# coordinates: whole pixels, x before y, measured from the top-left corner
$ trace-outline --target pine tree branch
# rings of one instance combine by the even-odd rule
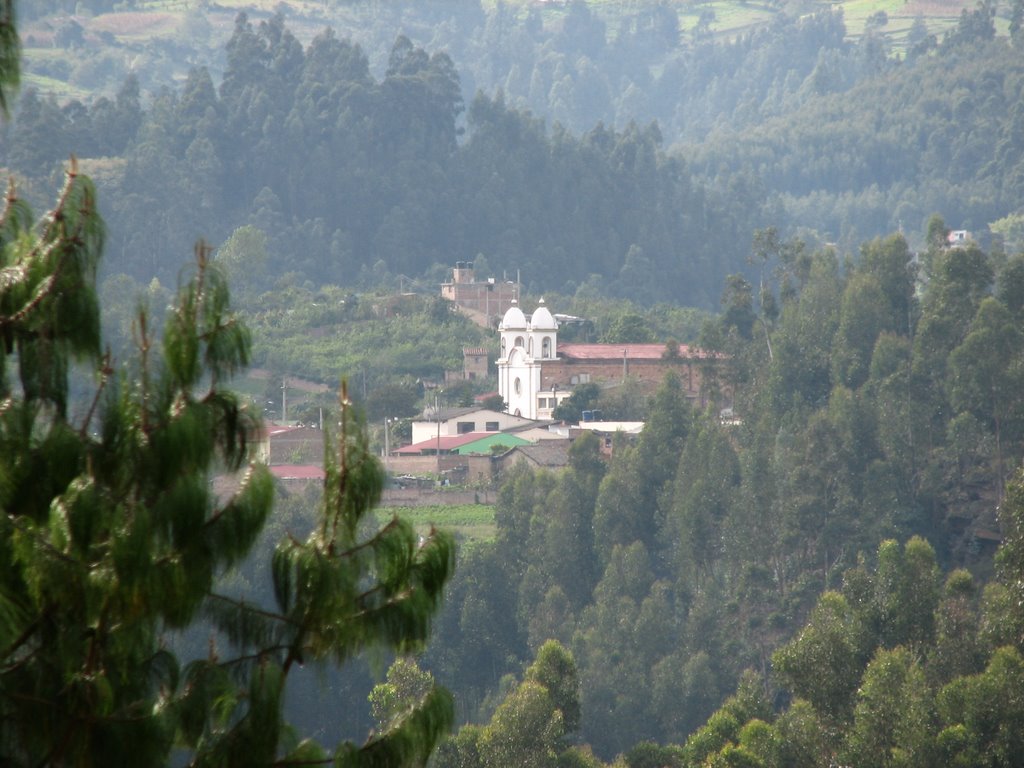
[[[275,644],[261,649],[257,652],[234,657],[224,661],[216,661],[219,667],[226,668],[243,664],[253,661],[261,660],[273,653],[279,651],[291,650],[291,644]]]
[[[207,598],[227,603],[236,607],[240,610],[248,613],[295,626],[301,626],[298,622],[287,616],[257,608],[243,601],[213,592],[208,592]]]
[[[344,558],[350,558],[357,554],[364,549],[371,548],[387,533],[399,525],[400,520],[397,516],[393,516],[391,520],[377,531],[372,537],[339,553],[331,553],[331,557]]]
[[[138,313],[138,337],[134,339],[139,352],[140,366],[141,406],[140,410],[141,432],[149,438],[151,432],[149,421],[149,359],[150,343],[147,331],[147,314],[141,306]],[[137,326],[133,322],[133,337]]]
[[[25,526],[19,516],[9,514],[8,519],[11,524],[27,535],[32,536],[37,542],[41,546],[47,550],[56,557],[69,565],[78,566],[82,564],[77,560],[71,557],[56,547],[36,529],[30,529]]]
[[[0,657],[7,659],[17,652],[32,636],[39,628],[42,624],[44,619],[48,617],[50,609],[46,609],[37,616],[22,632],[3,652]],[[26,658],[31,658],[31,654],[17,662],[7,666],[1,674],[6,674],[24,663]]]
[[[84,439],[88,436],[88,427],[92,420],[106,386],[113,371],[111,364],[112,357],[109,346],[101,361],[100,370],[101,378],[94,397],[80,427],[79,432],[80,437]]]

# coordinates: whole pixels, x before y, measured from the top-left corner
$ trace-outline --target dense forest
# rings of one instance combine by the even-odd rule
[[[644,431],[635,444],[619,443],[607,465],[600,457],[597,440],[578,438],[569,469],[557,475],[523,468],[504,483],[497,508],[498,538],[463,554],[445,611],[425,660],[438,679],[456,691],[464,716],[487,725],[461,733],[438,761],[443,765],[502,765],[484,753],[489,729],[540,728],[509,717],[538,718],[544,711],[513,680],[551,638],[570,652],[579,683],[578,714],[564,717],[549,742],[532,742],[520,731],[520,747],[550,753],[586,745],[602,761],[625,753],[627,765],[827,765],[836,758],[855,765],[1013,765],[1016,741],[998,725],[1018,716],[1022,639],[1015,597],[1023,486],[1007,486],[1024,454],[1023,256],[993,258],[976,247],[946,248],[943,221],[932,220],[931,245],[918,263],[899,234],[867,243],[842,270],[835,250],[813,250],[766,230],[757,237],[767,263],[757,311],[753,287],[738,275],[729,280],[725,313],[705,325],[702,342],[729,355],[716,367],[722,383],[735,385],[742,423],[722,422],[715,411],[693,412],[671,376],[652,399]],[[1001,578],[994,578],[992,555],[1002,535]]]
[[[771,225],[816,245],[832,241],[848,252],[867,239],[902,229],[916,250],[929,215],[939,211],[955,229],[972,229],[984,245],[994,233],[1012,249],[1020,239],[1022,78],[1018,21],[1010,38],[995,35],[997,12],[992,4],[965,13],[940,39],[917,26],[902,54],[892,55],[893,40],[878,25],[851,39],[841,14],[821,9],[798,17],[777,9],[770,22],[729,40],[680,34],[677,13],[663,3],[624,17],[623,29],[611,30],[580,1],[552,20],[499,4],[487,11],[445,5],[433,11],[356,5],[347,23],[365,22],[364,45],[324,24],[303,46],[283,12],[257,20],[238,14],[229,38],[208,65],[193,66],[179,83],[146,83],[130,72],[108,95],[63,101],[27,88],[0,139],[3,157],[29,199],[46,200],[56,168],[74,151],[97,181],[112,243],[105,269],[146,285],[153,277],[174,285],[177,259],[198,233],[220,246],[240,227],[253,226],[266,236],[268,261],[245,270],[260,289],[289,285],[364,287],[438,272],[438,266],[483,255],[496,275],[516,273],[536,292],[589,290],[646,303],[658,301],[715,309],[724,275],[749,270],[752,231]],[[517,78],[549,97],[581,104],[615,102],[616,108],[590,107],[571,119],[554,103],[530,101]],[[596,90],[585,73],[624,86],[625,92]],[[507,72],[504,84],[480,73]]]

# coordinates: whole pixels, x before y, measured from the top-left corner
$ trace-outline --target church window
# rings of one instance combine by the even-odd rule
[[[551,357],[551,341],[550,337],[544,337],[542,343],[542,358],[546,359]]]
[[[525,346],[524,338],[520,336],[516,337],[514,346],[522,348]]]
[[[514,392],[517,394],[521,394],[522,386],[521,379],[517,377],[514,382]]]

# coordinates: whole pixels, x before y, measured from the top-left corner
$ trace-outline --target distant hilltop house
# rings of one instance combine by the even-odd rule
[[[267,464],[272,475],[282,481],[301,485],[311,481],[323,480],[325,475],[323,470],[324,454],[324,432],[314,427],[281,425],[270,423],[263,426],[255,436],[256,443],[255,456],[257,460]]]
[[[486,379],[489,375],[489,356],[487,348],[479,348],[463,347],[463,367],[461,371],[445,371],[444,378],[446,383],[463,380],[468,381],[474,381]]]
[[[476,280],[473,262],[457,262],[453,272],[452,281],[441,285],[441,296],[452,302],[482,327],[492,327],[492,318],[501,317],[518,299],[519,287],[518,283],[511,281],[497,281],[494,277],[481,281]]]
[[[486,348],[463,348],[463,356],[464,360],[463,375],[466,380],[486,379],[488,375],[488,352]]]
[[[947,245],[953,247],[966,245],[968,243],[972,240],[971,234],[966,230],[952,230],[947,236]]]
[[[511,414],[531,419],[549,419],[557,405],[570,396],[577,385],[591,382],[607,386],[631,378],[654,388],[670,369],[677,373],[687,397],[701,407],[707,404],[707,397],[702,388],[702,365],[713,355],[697,348],[679,345],[676,353],[671,353],[667,344],[599,344],[557,343],[558,323],[542,301],[529,318],[515,303],[505,313],[499,326],[498,389]]]

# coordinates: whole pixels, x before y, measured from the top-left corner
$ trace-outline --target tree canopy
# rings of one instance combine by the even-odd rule
[[[286,722],[282,710],[288,674],[304,663],[340,666],[371,647],[407,652],[424,644],[454,561],[453,539],[437,531],[422,539],[398,517],[368,533],[367,516],[380,497],[385,477],[342,385],[339,433],[331,440],[323,500],[317,524],[304,540],[288,535],[279,543],[270,566],[274,599],[270,605],[250,602],[219,591],[220,579],[248,555],[270,514],[275,493],[268,469],[250,458],[262,429],[259,419],[226,385],[249,362],[250,332],[231,309],[227,282],[202,242],[158,335],[143,305],[134,316],[132,357],[120,363],[103,351],[95,280],[105,238],[94,186],[72,160],[58,204],[37,223],[11,187],[0,215],[0,728],[0,763],[15,765],[164,765],[173,758],[198,766],[301,764],[422,765],[453,719],[452,699],[445,690],[428,685],[403,713],[361,745],[348,741],[325,748]],[[16,84],[7,32],[12,7],[5,1],[0,19],[0,89]],[[208,654],[192,657],[177,654],[175,638],[202,625],[210,631]],[[237,473],[237,490],[223,495],[213,490],[212,472]]]

